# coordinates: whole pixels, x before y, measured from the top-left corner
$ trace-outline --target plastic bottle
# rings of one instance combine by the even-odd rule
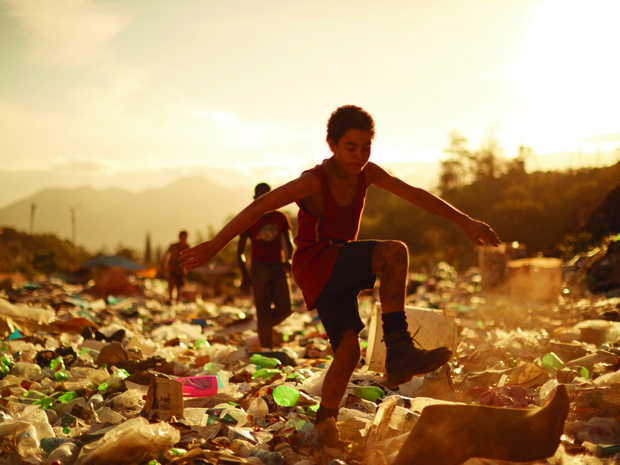
[[[39,459],[41,450],[35,427],[32,424],[28,423],[18,429],[15,438],[16,447],[19,455],[23,461],[36,461]]]
[[[77,460],[80,450],[78,446],[72,442],[66,442],[55,449],[49,454],[47,462],[48,465],[72,465]]]
[[[50,367],[54,373],[54,378],[58,381],[64,381],[69,379],[70,375],[65,368],[64,361],[61,357],[57,357],[50,362]]]
[[[274,389],[272,394],[273,398],[278,405],[285,407],[290,407],[296,405],[297,401],[300,397],[300,393],[295,389],[283,384],[278,386]]]
[[[553,352],[549,352],[542,357],[542,364],[545,369],[549,370],[553,368],[558,369],[565,363]]]
[[[25,362],[16,362],[12,368],[12,373],[16,376],[29,379],[34,379],[41,374],[41,367],[37,364]]]
[[[98,411],[100,409],[104,406],[104,400],[103,396],[99,393],[95,393],[95,394],[91,396],[88,400],[87,405],[93,409],[94,411]]]
[[[252,415],[256,419],[264,418],[269,412],[269,405],[262,396],[254,398],[248,407],[247,411],[248,415]]]
[[[376,402],[378,398],[382,398],[385,396],[385,392],[381,388],[374,386],[358,386],[353,389],[353,395],[358,397],[372,402]]]
[[[234,439],[231,443],[231,449],[238,455],[243,458],[249,457],[251,453],[254,449],[254,446],[250,445],[248,442],[241,439]]]
[[[218,378],[214,375],[208,375],[204,376],[198,376],[178,378],[177,380],[183,384],[183,395],[189,397],[203,397],[215,395],[218,391]]]
[[[71,438],[43,437],[45,438],[41,438],[40,443],[41,448],[45,453],[49,454],[57,448],[66,443],[72,443],[76,445],[79,449],[82,444],[79,440]]]
[[[57,398],[60,403],[66,403],[70,401],[78,398],[78,394],[74,391],[68,391]]]
[[[282,371],[278,369],[268,368],[263,368],[258,370],[252,375],[252,379],[254,379],[259,377],[263,379],[267,379],[272,377],[276,374],[280,374],[283,372]]]
[[[283,455],[278,452],[274,452],[258,448],[256,448],[250,453],[250,457],[256,457],[260,459],[265,465],[280,465],[283,463],[284,459]]]
[[[250,357],[250,362],[256,365],[261,368],[275,368],[282,364],[279,359],[271,357],[267,357],[256,353]]]
[[[128,410],[140,408],[144,405],[143,395],[142,391],[135,389],[128,389],[128,390],[115,397],[111,400],[110,405],[113,409],[126,409]]]

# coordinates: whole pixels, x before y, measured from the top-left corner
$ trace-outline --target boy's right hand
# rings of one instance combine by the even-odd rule
[[[184,270],[192,270],[207,263],[214,258],[218,251],[212,246],[210,241],[206,241],[194,247],[186,249],[180,252],[179,260]]]
[[[462,226],[469,238],[475,243],[481,246],[487,245],[491,245],[496,247],[500,245],[501,241],[499,237],[493,229],[486,223],[471,218]]]

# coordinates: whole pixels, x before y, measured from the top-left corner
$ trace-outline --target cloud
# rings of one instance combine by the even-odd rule
[[[89,173],[93,174],[102,173],[108,173],[120,170],[120,165],[104,159],[94,159],[90,156],[89,158],[79,159],[67,159],[54,164],[50,168],[51,170],[70,174]]]
[[[130,23],[130,19],[124,16],[120,8],[102,4],[89,0],[5,0],[8,15],[18,20],[20,32],[28,40],[28,60],[39,66],[66,69],[75,69],[103,61],[111,55],[110,42]]]

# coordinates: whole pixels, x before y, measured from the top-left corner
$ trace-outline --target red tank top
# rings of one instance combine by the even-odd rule
[[[297,202],[299,207],[298,218],[298,230],[294,240],[296,249],[293,255],[292,270],[295,281],[301,290],[308,309],[314,308],[314,302],[329,278],[336,260],[340,248],[343,243],[357,240],[362,212],[365,204],[366,190],[366,180],[364,170],[358,175],[357,184],[357,192],[352,202],[347,206],[342,207],[337,205],[332,195],[326,171],[322,165],[317,165],[313,168],[306,171],[318,177],[322,185],[323,201],[323,218],[318,218],[305,211],[301,203]]]

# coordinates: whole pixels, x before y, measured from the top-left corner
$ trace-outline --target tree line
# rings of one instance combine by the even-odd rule
[[[517,242],[525,246],[528,256],[553,256],[569,260],[573,255],[596,245],[605,235],[584,228],[590,215],[612,190],[620,186],[620,163],[607,167],[573,169],[564,171],[526,172],[526,162],[533,153],[532,149],[521,146],[515,158],[507,159],[502,156],[502,150],[496,140],[490,140],[477,150],[470,150],[466,139],[457,132],[450,136],[450,142],[441,165],[437,194],[460,210],[491,225],[499,235],[503,242],[510,243]],[[478,263],[476,248],[458,226],[446,220],[414,207],[401,199],[373,186],[369,191],[359,239],[380,239],[395,238],[407,242],[412,258],[412,266],[423,266],[430,260],[445,260],[461,270]]]

